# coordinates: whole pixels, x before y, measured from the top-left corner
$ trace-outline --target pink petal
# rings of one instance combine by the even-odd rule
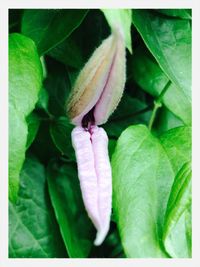
[[[112,176],[107,147],[108,143],[108,138],[105,131],[101,128],[94,126],[91,127],[91,134],[87,131],[81,127],[77,126],[72,132],[72,141],[75,151],[77,160],[78,168],[78,173],[84,204],[88,215],[97,229],[97,234],[96,239],[94,242],[95,245],[100,245],[104,240],[109,230],[111,211],[112,189]]]
[[[92,143],[94,156],[95,168],[97,176],[98,192],[98,204],[99,214],[101,221],[101,227],[98,232],[96,239],[94,243],[96,245],[100,245],[105,238],[109,230],[110,222],[111,211],[112,191],[112,176],[111,169],[108,152],[108,138],[106,133],[104,129],[96,126],[96,127],[92,128]]]
[[[77,102],[78,104],[78,101],[85,102],[85,107],[82,112],[72,119],[72,123],[76,125],[80,125],[83,118],[95,105],[102,93],[104,87],[107,81],[108,74],[110,71],[110,69],[115,52],[115,40],[113,35],[109,36],[95,51],[89,60],[86,64],[78,77],[75,86],[75,90],[77,87],[80,91],[80,98]],[[89,92],[90,98],[85,98],[83,91]]]
[[[96,174],[94,167],[94,159],[92,145],[91,147],[90,133],[85,131],[82,127],[75,127],[72,132],[72,143],[75,150],[78,168],[78,173],[83,200],[87,211],[90,218],[97,229],[101,228],[100,221],[98,207],[98,190]]]
[[[125,49],[124,41],[118,33],[117,41],[117,45],[115,55],[112,61],[112,66],[111,64],[109,75],[108,73],[107,81],[104,87],[101,95],[98,101],[95,106],[94,115],[96,124],[99,125],[105,123],[108,119],[108,118],[115,109],[117,106],[122,96],[126,78],[125,67],[126,66]]]

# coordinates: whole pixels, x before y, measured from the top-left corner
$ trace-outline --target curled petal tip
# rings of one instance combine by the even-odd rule
[[[102,229],[98,231],[97,232],[96,238],[94,242],[95,247],[96,246],[100,246],[103,242],[104,241],[107,234],[109,230],[109,227],[105,228],[107,229]]]

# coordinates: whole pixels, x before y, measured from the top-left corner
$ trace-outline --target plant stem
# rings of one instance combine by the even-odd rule
[[[171,83],[171,81],[169,80],[162,91],[159,96],[154,102],[154,106],[151,117],[149,123],[148,127],[151,132],[152,127],[156,117],[157,111],[161,106],[162,108],[162,99],[164,95],[168,89]]]
[[[162,103],[160,102],[154,101],[154,106],[151,117],[150,118],[149,124],[148,127],[150,131],[151,131],[154,121],[156,117],[157,110],[162,106]]]

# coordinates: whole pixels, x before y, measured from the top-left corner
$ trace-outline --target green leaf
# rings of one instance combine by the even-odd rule
[[[20,184],[19,197],[16,205],[10,203],[9,208],[9,257],[14,258],[40,258],[63,257],[67,256],[60,234],[53,212],[48,194],[44,167],[34,158],[26,158],[20,178]]]
[[[61,43],[49,51],[48,54],[49,55],[52,57],[68,66],[79,69],[84,65],[83,55],[82,54],[82,50],[80,47],[80,42],[79,40],[75,40],[77,39],[75,33],[77,32],[74,32],[66,39]]]
[[[49,10],[41,9],[31,9],[29,10],[25,10],[22,21],[22,33],[33,39],[37,45],[38,49],[40,55],[46,53],[60,43],[70,35],[82,22],[88,11],[87,9],[63,9],[57,10],[53,9]]]
[[[132,15],[132,14],[130,9],[101,9],[105,16],[107,20],[109,25],[110,25],[111,29],[115,30],[116,28],[120,28],[125,38],[126,47],[127,47],[131,54],[132,52],[131,31]]]
[[[11,201],[16,201],[19,182],[19,175],[25,156],[28,128],[27,130],[26,117],[33,110],[38,98],[38,93],[41,87],[42,81],[42,70],[40,60],[34,43],[31,39],[19,34],[11,34],[9,38],[9,197]]]
[[[163,18],[163,16],[159,16],[158,13],[153,13],[149,11],[145,10],[132,10],[132,19],[135,26],[139,32],[147,46],[156,59],[163,70],[169,78],[176,86],[181,88],[186,97],[191,101],[191,26],[189,20],[184,20],[173,18]]]
[[[167,251],[172,257],[177,258],[177,257],[182,258],[186,258],[191,257],[191,244],[188,246],[189,243],[187,239],[187,235],[186,220],[187,220],[186,215],[188,209],[191,205],[191,163],[185,163],[177,174],[173,185],[171,191],[167,207],[165,222],[164,227],[163,240],[165,247]],[[191,237],[191,231],[190,234]]]
[[[38,94],[41,87],[42,77],[42,69],[41,64],[34,42],[30,39],[20,34],[11,34],[9,38],[9,81],[10,85],[9,96],[9,103],[21,114],[25,116],[31,112],[38,98]]]
[[[77,176],[76,165],[72,163],[70,164],[59,164],[53,160],[49,165],[47,171],[48,184],[50,193],[51,200],[53,205],[57,220],[59,224],[62,236],[68,253],[71,258],[81,258],[88,257],[89,253],[91,249],[94,238],[94,229],[92,224],[87,215],[83,204],[78,177]]]
[[[26,119],[26,120],[28,127],[28,133],[26,145],[26,149],[28,149],[34,140],[37,134],[40,124],[40,117],[36,114],[38,113],[32,112]]]
[[[55,145],[61,152],[63,154],[67,156],[71,159],[75,160],[75,155],[74,150],[72,146],[71,139],[71,132],[74,127],[69,121],[66,117],[59,117],[59,118],[53,121],[52,122],[50,126],[50,134]]]
[[[191,161],[191,148],[192,144],[191,133],[191,127],[183,126],[182,127],[178,127],[170,130],[160,136],[160,141],[168,156],[172,165],[175,174],[179,171],[183,164],[189,161]]]
[[[156,11],[166,15],[168,16],[177,17],[184,19],[190,19],[192,18],[191,9],[156,9]]]
[[[132,59],[131,73],[133,77],[136,82],[142,89],[150,94],[156,98],[159,96],[169,81],[168,77],[165,74],[156,62],[146,53],[145,49],[140,49],[136,50]],[[164,105],[173,113],[179,118],[186,124],[191,124],[191,102],[189,98],[181,88],[172,83],[171,83],[161,100]]]
[[[160,144],[158,139],[153,136],[145,126],[141,125],[127,127],[118,140],[114,154],[112,158],[113,188],[113,207],[123,247],[127,257],[136,258],[146,258],[151,257],[155,258],[162,257],[168,257],[162,245],[162,234],[165,212],[170,191],[173,182],[174,174],[170,163],[164,150]]]

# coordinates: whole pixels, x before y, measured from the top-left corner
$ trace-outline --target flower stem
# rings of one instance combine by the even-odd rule
[[[154,101],[154,105],[151,117],[150,118],[149,124],[148,127],[151,132],[152,127],[156,117],[157,111],[161,106],[162,108],[162,99],[164,95],[168,89],[171,83],[171,81],[169,80],[160,94],[158,98]]]

